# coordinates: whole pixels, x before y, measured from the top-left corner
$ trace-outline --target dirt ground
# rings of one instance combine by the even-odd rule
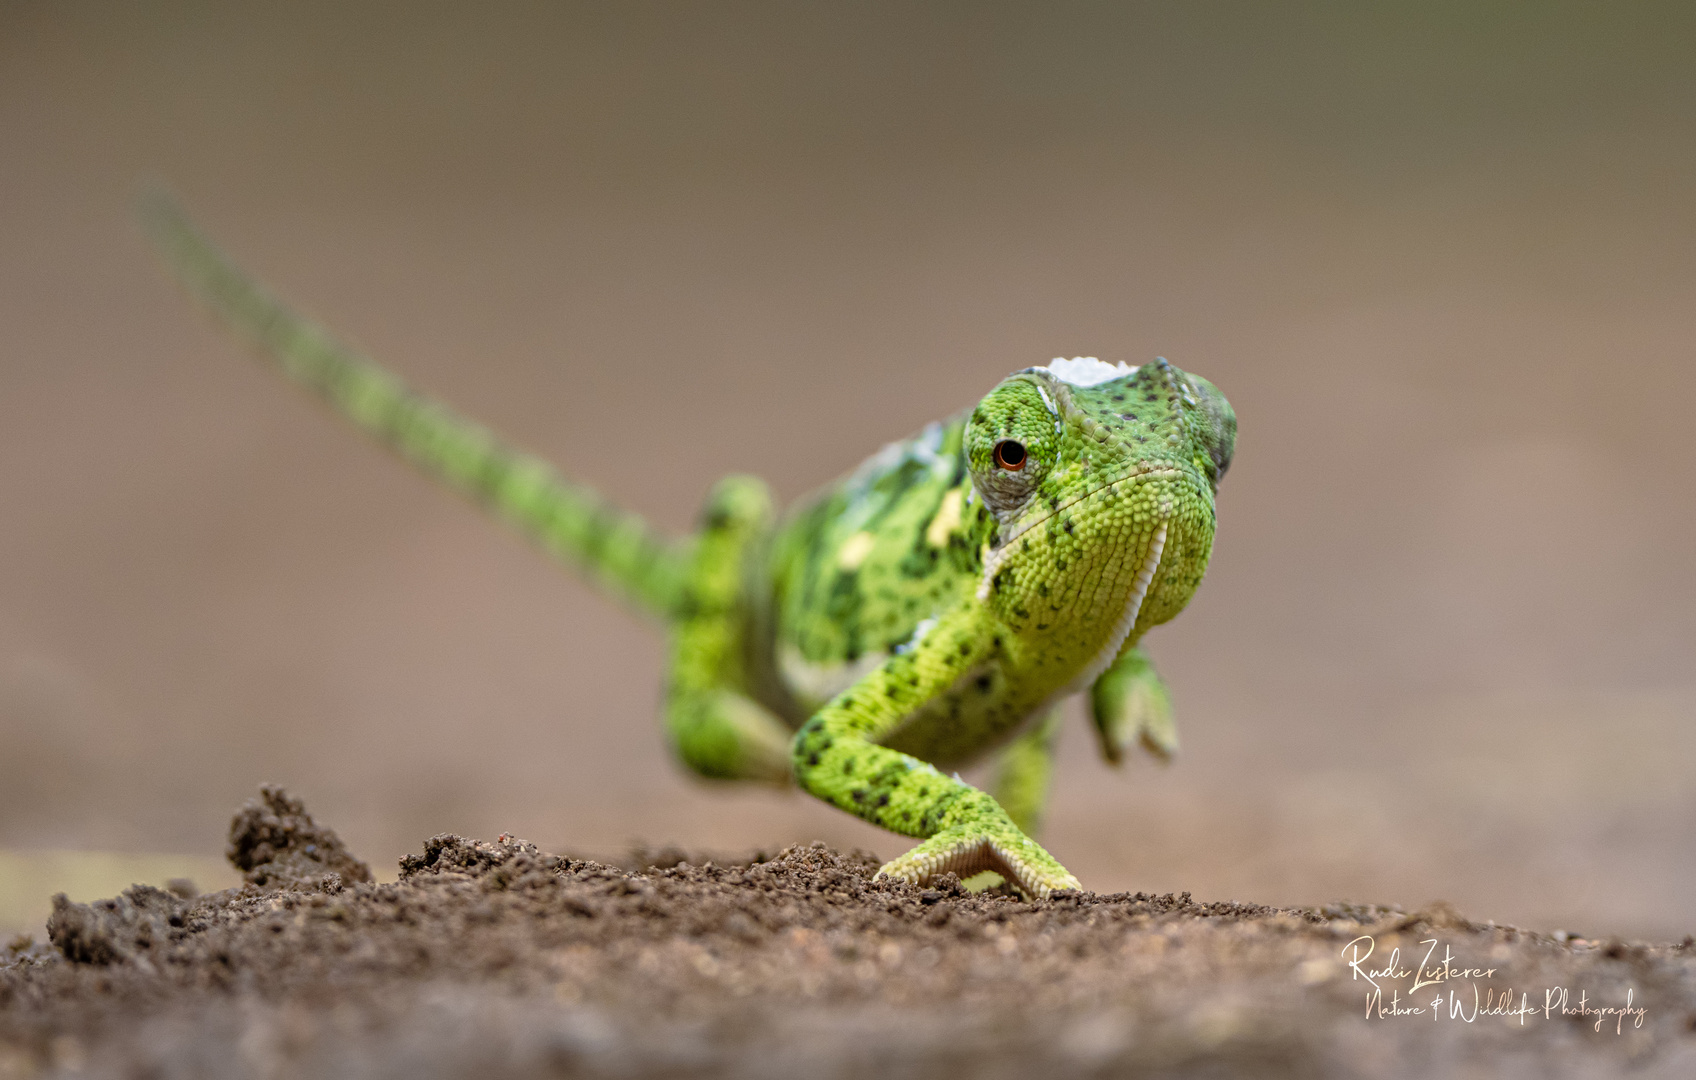
[[[168,182],[230,253],[287,297],[418,385],[668,529],[684,530],[720,475],[763,475],[785,504],[984,393],[1009,371],[1065,354],[1140,362],[1160,354],[1226,389],[1243,425],[1207,580],[1188,610],[1147,642],[1174,694],[1183,749],[1174,767],[1102,765],[1078,708],[1063,739],[1046,842],[1087,887],[1310,906],[1358,896],[1578,934],[1676,941],[1696,928],[1696,510],[1695,370],[1696,310],[1696,6],[1653,3],[1628,20],[1603,7],[917,4],[377,4],[346,0],[274,6],[184,4],[0,3],[0,891],[24,898],[0,931],[42,934],[40,902],[61,889],[82,902],[182,872],[20,884],[6,869],[85,865],[90,858],[220,857],[224,816],[266,779],[286,781],[377,868],[437,833],[527,836],[552,851],[617,854],[638,838],[727,853],[813,841],[895,857],[902,841],[800,794],[696,785],[674,766],[660,726],[665,641],[253,363],[173,288],[130,220],[129,193],[143,177]]]
[[[735,3],[20,3],[0,4],[0,1074],[133,1075],[931,1071],[1028,1072],[1040,1052],[1073,1070],[1476,1075],[1691,1074],[1686,936],[1696,929],[1696,439],[1696,79],[1696,6],[1230,4]],[[1044,843],[1098,896],[1034,905],[872,884],[854,848],[894,858],[904,842],[800,793],[704,786],[675,769],[660,726],[665,640],[252,364],[173,289],[131,222],[128,194],[146,177],[166,182],[245,267],[406,378],[668,529],[683,530],[719,476],[761,474],[785,504],[985,392],[1009,371],[1061,355],[1176,362],[1224,388],[1243,424],[1207,580],[1189,609],[1148,643],[1175,696],[1184,751],[1173,767],[1103,765],[1074,706]],[[219,878],[226,815],[269,778],[285,780],[377,873],[365,884],[348,861],[235,894],[94,900],[184,874],[211,892],[274,860]],[[1433,941],[1496,974],[1456,985],[1526,995],[1534,1017],[1373,1017],[1341,951],[1363,932],[1409,967]],[[392,872],[441,832],[519,836],[620,870],[491,846],[483,873]],[[1552,989],[1647,1010],[1616,1034],[1540,1012]],[[642,838],[674,842],[695,868],[660,871],[615,855]],[[721,856],[820,840],[756,869]],[[88,907],[62,910],[49,941],[43,901],[59,890]],[[1387,1002],[1408,1004],[1412,977],[1381,978]],[[1398,910],[1325,909],[1339,898],[1401,904]]]
[[[1115,1075],[1386,1076],[1690,1076],[1696,1069],[1696,951],[1690,938],[1673,945],[1586,940],[1467,920],[1444,904],[1416,912],[1366,905],[1289,910],[1168,895],[1074,893],[1039,902],[965,892],[951,876],[927,889],[875,878],[875,859],[814,844],[717,864],[652,854],[627,868],[546,853],[510,836],[487,842],[440,834],[402,860],[400,881],[383,884],[283,789],[267,787],[233,819],[228,852],[245,885],[199,897],[185,881],[84,905],[58,898],[45,944],[16,940],[0,960],[0,1077],[350,1077]]]

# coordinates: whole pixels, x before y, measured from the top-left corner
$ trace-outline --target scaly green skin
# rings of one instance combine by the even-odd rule
[[[1088,689],[1103,755],[1116,764],[1134,741],[1165,759],[1176,747],[1168,694],[1137,642],[1184,607],[1205,572],[1214,533],[1214,496],[1235,444],[1235,415],[1215,387],[1160,360],[1133,370],[1079,361],[1017,371],[967,413],[884,450],[851,475],[780,520],[759,480],[731,476],[714,489],[695,536],[677,543],[432,402],[295,315],[225,260],[163,196],[144,201],[142,217],[171,267],[192,291],[295,378],[422,468],[484,503],[593,579],[668,624],[673,635],[665,724],[683,763],[705,777],[790,783],[880,826],[922,841],[882,872],[921,883],[943,872],[999,874],[1029,896],[1077,886],[1077,880],[1031,838],[1045,806],[1061,697]],[[993,797],[944,772],[1003,748]]]

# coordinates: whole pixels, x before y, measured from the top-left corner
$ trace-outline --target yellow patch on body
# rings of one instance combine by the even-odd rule
[[[876,539],[871,533],[862,531],[854,534],[843,544],[838,554],[838,564],[841,569],[850,571],[856,569],[865,559],[875,545]]]
[[[949,537],[961,524],[963,493],[961,489],[957,488],[946,492],[939,509],[927,528],[925,536],[926,541],[930,546],[940,548],[946,546]]]

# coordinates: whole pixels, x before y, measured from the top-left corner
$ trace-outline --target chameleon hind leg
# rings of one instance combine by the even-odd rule
[[[998,758],[992,790],[997,801],[1023,833],[1033,837],[1041,831],[1052,783],[1054,754],[1062,725],[1062,709],[1055,705],[1044,717],[1002,750]]]
[[[750,696],[747,658],[752,622],[749,581],[758,554],[769,540],[774,518],[769,492],[761,480],[733,475],[717,484],[706,505],[685,580],[684,597],[672,633],[665,724],[673,749],[683,764],[704,777],[788,784],[791,776],[790,729]]]

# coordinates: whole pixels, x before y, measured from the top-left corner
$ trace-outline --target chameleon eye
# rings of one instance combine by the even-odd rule
[[[1001,468],[1008,471],[1019,471],[1025,466],[1027,459],[1027,451],[1023,444],[1015,440],[1003,440],[996,444],[993,451],[995,463]]]

